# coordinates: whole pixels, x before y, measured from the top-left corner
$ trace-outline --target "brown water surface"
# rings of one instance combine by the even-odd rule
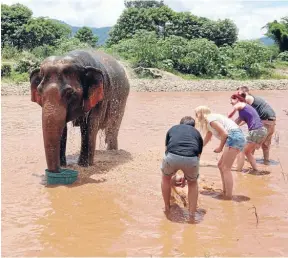
[[[120,130],[119,143],[121,150],[108,152],[104,151],[104,140],[101,134],[98,140],[94,167],[80,168],[76,164],[80,146],[80,127],[73,127],[69,123],[67,153],[70,165],[80,171],[80,179],[72,186],[45,187],[41,182],[46,166],[41,127],[41,108],[30,101],[30,96],[2,96],[2,256],[210,256],[288,256],[288,132],[287,125],[288,117],[282,109],[287,109],[287,91],[263,91],[254,93],[264,96],[274,107],[278,117],[277,126],[277,133],[272,146],[271,157],[273,164],[269,166],[258,165],[269,172],[263,175],[256,175],[233,172],[235,183],[233,201],[225,201],[217,198],[218,194],[208,189],[221,188],[220,175],[216,165],[220,155],[212,152],[219,142],[214,139],[205,149],[201,160],[199,206],[207,212],[198,214],[195,221],[191,222],[181,201],[175,201],[170,219],[166,218],[162,210],[163,204],[160,187],[161,176],[160,165],[163,155],[165,134],[169,127],[179,122],[182,116],[194,114],[193,109],[200,104],[205,104],[213,108],[215,112],[226,114],[232,109],[229,103],[230,92],[158,93],[139,93],[131,92],[123,122]],[[258,159],[263,158],[260,150],[255,153]]]

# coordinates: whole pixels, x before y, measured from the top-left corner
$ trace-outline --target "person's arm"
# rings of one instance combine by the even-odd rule
[[[227,132],[224,128],[220,123],[216,121],[212,121],[210,124],[212,128],[216,130],[218,133],[221,139],[219,147],[214,150],[214,152],[219,153],[223,150],[227,137],[228,137],[228,133]]]
[[[242,103],[238,103],[234,105],[233,108],[232,112],[229,113],[231,114],[228,114],[228,118],[232,118],[236,112],[243,108],[243,107]]]
[[[203,139],[200,133],[199,134],[199,152],[198,157],[200,158],[201,155],[203,150]]]
[[[165,143],[165,153],[167,150],[167,148],[170,137],[169,134],[170,131],[169,130],[166,134]]]
[[[245,124],[246,122],[244,120],[240,119],[240,117],[237,118],[237,120],[236,118],[234,122],[239,126],[241,126]]]
[[[232,113],[231,111],[228,115],[228,118],[232,118],[237,111],[237,110],[234,106],[232,111]]]
[[[247,94],[245,99],[247,104],[252,105],[254,101],[254,98],[252,96],[248,95]]]
[[[206,134],[205,139],[204,137],[203,147],[207,145],[207,143],[211,140],[212,136],[212,134],[209,130]]]

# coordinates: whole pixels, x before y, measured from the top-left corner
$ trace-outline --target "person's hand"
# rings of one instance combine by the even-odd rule
[[[219,153],[222,152],[222,148],[219,147],[214,150],[215,153]]]

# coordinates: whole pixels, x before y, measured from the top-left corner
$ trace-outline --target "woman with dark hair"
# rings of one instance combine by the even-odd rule
[[[247,124],[249,133],[247,139],[247,143],[244,148],[243,152],[239,154],[237,162],[237,170],[241,171],[244,165],[244,159],[245,159],[244,155],[246,156],[253,169],[257,171],[257,166],[256,161],[253,155],[254,150],[260,147],[267,134],[267,130],[264,126],[257,112],[253,107],[246,103],[245,97],[246,97],[245,93],[240,94],[233,94],[231,97],[230,102],[233,106],[233,111],[227,117],[232,118],[234,114],[238,111],[239,117],[234,121],[239,125],[245,123]]]

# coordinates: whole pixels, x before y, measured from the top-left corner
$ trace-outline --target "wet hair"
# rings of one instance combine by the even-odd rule
[[[241,102],[245,102],[246,104],[246,100],[245,97],[246,99],[246,94],[244,93],[240,94],[233,94],[231,97],[231,99],[237,99]]]
[[[246,86],[240,86],[242,87],[238,87],[237,90],[240,90],[246,93],[246,92],[249,93],[249,88]]]
[[[195,127],[195,120],[190,116],[186,116],[182,118],[180,122],[180,124],[191,125],[189,126]]]

